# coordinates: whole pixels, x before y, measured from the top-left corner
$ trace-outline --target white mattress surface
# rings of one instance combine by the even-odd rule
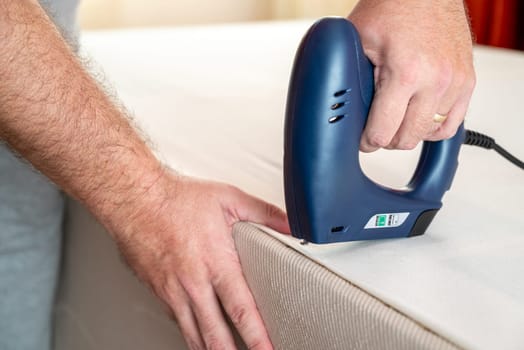
[[[84,50],[98,62],[105,72],[105,77],[114,87],[154,145],[160,158],[183,173],[229,182],[255,195],[284,207],[282,170],[284,109],[291,64],[300,38],[312,22],[304,21],[163,29],[135,30],[85,33],[82,39]],[[345,243],[327,246],[301,245],[295,239],[275,234],[279,239],[390,305],[459,345],[481,349],[501,348],[515,349],[524,347],[524,173],[491,151],[465,147],[461,152],[459,168],[452,189],[444,198],[444,205],[425,235],[417,238],[369,242]],[[521,105],[524,95],[524,53],[478,47],[475,53],[478,83],[467,119],[467,127],[493,136],[503,146],[524,159],[524,113]],[[392,186],[402,186],[411,176],[418,153],[381,151],[361,159],[365,170],[374,179]]]

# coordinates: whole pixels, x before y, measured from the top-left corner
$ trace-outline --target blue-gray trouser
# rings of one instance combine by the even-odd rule
[[[44,177],[31,168],[27,163],[14,156],[5,145],[0,143],[0,350],[50,350],[52,330],[52,309],[57,281],[61,247],[61,230],[64,202],[63,197],[59,190]],[[39,0],[43,7],[70,42],[75,46],[75,23],[78,0]]]
[[[30,167],[25,161],[18,158],[4,145],[0,143],[0,350],[21,350],[50,349],[52,330],[52,311],[57,282],[60,258],[64,199],[59,190],[43,176]]]

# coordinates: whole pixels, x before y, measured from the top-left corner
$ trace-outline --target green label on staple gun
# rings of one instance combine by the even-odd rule
[[[377,214],[372,216],[368,221],[364,229],[381,228],[388,228],[397,227],[403,224],[409,215],[409,212],[404,212],[402,213],[391,213]]]

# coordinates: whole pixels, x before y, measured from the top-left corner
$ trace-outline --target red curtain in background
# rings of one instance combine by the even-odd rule
[[[472,28],[478,44],[489,45],[507,48],[524,50],[524,1],[520,0],[465,0],[469,9],[469,13],[471,18]]]

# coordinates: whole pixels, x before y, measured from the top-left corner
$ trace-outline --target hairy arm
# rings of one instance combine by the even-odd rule
[[[161,175],[162,168],[144,142],[132,128],[125,117],[99,87],[71,51],[54,26],[36,1],[9,0],[0,2],[0,36],[2,40],[0,53],[0,137],[19,153],[71,195],[87,205],[94,214],[110,226],[113,219],[120,220],[112,215],[126,208],[126,203],[142,196]]]
[[[235,345],[225,317],[230,319],[250,349],[272,349],[271,343],[244,277],[231,234],[234,223],[243,220],[264,224],[282,232],[290,232],[286,215],[279,209],[228,185],[178,176],[162,167],[119,109],[104,93],[84,69],[39,5],[35,0],[2,0],[0,7],[0,137],[68,193],[82,202],[111,233],[127,261],[136,273],[169,308],[191,349],[212,348],[234,349]]]

